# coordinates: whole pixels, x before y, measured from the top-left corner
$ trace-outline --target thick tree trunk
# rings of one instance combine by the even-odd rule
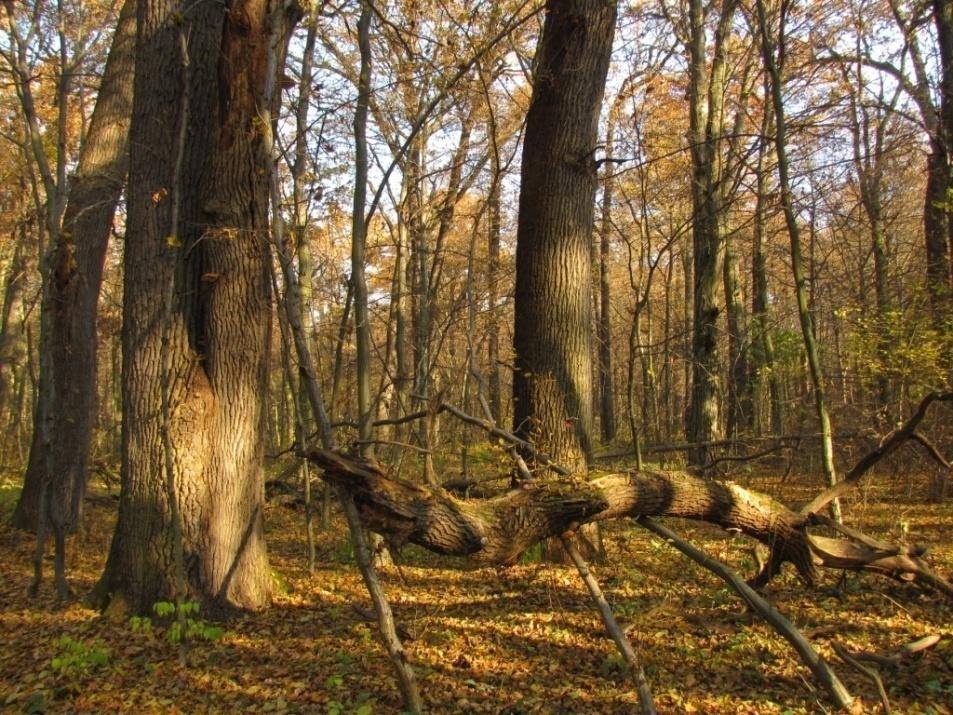
[[[947,180],[943,186],[944,199],[942,204],[946,217],[946,241],[942,243],[940,235],[928,236],[928,281],[938,322],[950,319],[951,303],[953,299],[953,224],[949,218],[951,211],[949,190],[953,181],[950,166],[953,162],[953,0],[933,0],[933,11],[938,43],[941,75],[940,86],[940,122],[939,135],[942,139]]]
[[[647,470],[603,475],[587,482],[573,478],[532,483],[486,500],[459,500],[440,488],[429,488],[387,476],[377,465],[325,450],[310,449],[306,456],[324,470],[324,479],[352,495],[366,525],[387,535],[394,546],[413,543],[440,554],[465,557],[482,564],[512,564],[527,548],[544,539],[565,534],[591,522],[637,516],[671,516],[713,523],[727,530],[738,530],[772,549],[772,561],[754,581],[762,587],[785,562],[791,563],[805,582],[813,585],[819,566],[838,569],[869,570],[903,580],[918,580],[952,598],[953,587],[921,561],[922,548],[890,545],[849,529],[849,539],[814,536],[807,531],[812,520],[796,513],[770,497],[730,483],[704,479],[681,473]]]
[[[584,470],[592,443],[590,246],[597,179],[594,158],[598,120],[615,23],[615,4],[590,0],[566,2],[549,2],[524,142],[517,242],[514,344],[516,366],[513,384],[515,433],[531,439],[556,460],[574,469]]]
[[[87,478],[87,466],[96,410],[97,342],[96,317],[106,249],[116,207],[128,168],[128,133],[132,107],[135,31],[135,0],[126,0],[122,7],[89,128],[70,188],[62,226],[51,252],[47,293],[43,302],[44,324],[40,381],[41,393],[34,415],[34,433],[23,490],[11,520],[16,527],[35,530],[43,485],[55,482],[59,488],[55,500],[67,523],[75,526],[79,522]],[[46,429],[55,437],[45,446],[42,436]]]
[[[262,469],[270,311],[268,231],[268,196],[271,159],[261,112],[271,81],[271,43],[276,43],[282,64],[288,24],[271,27],[269,4],[261,0],[234,0],[225,4],[191,5],[181,18],[178,5],[167,0],[140,1],[135,96],[131,141],[138,150],[132,154],[125,261],[122,487],[119,517],[105,571],[92,597],[99,607],[115,601],[138,613],[175,594],[175,511],[178,506],[186,583],[181,598],[224,608],[259,608],[268,605],[272,586],[262,527],[263,486]],[[188,70],[179,49],[180,33],[188,39]],[[178,157],[168,148],[177,146],[180,127],[185,138]],[[175,290],[170,312],[163,309],[171,284]],[[171,465],[171,491],[162,474]],[[172,447],[162,445],[165,429]]]
[[[949,264],[950,256],[948,243],[949,221],[947,213],[947,189],[950,184],[950,169],[943,145],[935,140],[931,140],[926,169],[926,188],[924,200],[924,233],[926,253],[926,282],[935,325],[941,325],[949,308],[951,296],[949,282],[950,268]]]
[[[597,177],[595,160],[598,122],[615,27],[616,3],[599,0],[549,1],[539,52],[535,80],[524,140],[517,238],[514,336],[515,368],[513,380],[514,432],[538,445],[554,459],[575,471],[585,471],[592,448],[592,421],[591,286],[590,267],[593,214]],[[587,558],[601,557],[598,534],[589,532],[583,545]]]

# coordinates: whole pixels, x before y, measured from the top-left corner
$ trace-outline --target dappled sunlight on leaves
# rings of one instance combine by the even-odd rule
[[[0,525],[0,627],[6,639],[0,654],[0,709],[16,712],[122,712],[399,713],[397,686],[373,624],[364,619],[371,604],[357,571],[348,560],[341,521],[318,537],[318,569],[312,577],[306,570],[301,512],[274,505],[267,513],[271,562],[283,585],[270,611],[233,618],[219,639],[191,643],[188,668],[182,669],[161,628],[134,630],[127,620],[105,618],[75,602],[59,607],[47,583],[34,604],[25,596],[33,544],[30,536]],[[383,575],[399,624],[414,637],[406,645],[430,710],[439,713],[629,713],[637,709],[637,698],[612,642],[607,638],[574,569],[531,562],[503,569],[473,567],[409,547]],[[652,682],[660,713],[814,713],[829,705],[788,645],[764,624],[750,616],[723,584],[649,533],[619,521],[605,527],[610,563],[595,569]],[[867,575],[849,575],[839,584],[833,574],[814,591],[806,591],[787,571],[767,589],[770,599],[797,623],[872,713],[877,699],[870,684],[835,659],[829,644],[834,639],[852,651],[892,652],[905,643],[933,632],[943,637],[938,646],[883,676],[897,712],[943,714],[953,710],[953,609],[917,589]],[[877,477],[846,501],[849,522],[872,533],[930,544],[934,566],[947,574],[953,566],[953,514],[948,506],[923,503],[888,478]],[[92,587],[103,565],[115,516],[108,499],[90,502],[87,532],[70,537],[70,581],[79,593]],[[748,576],[754,568],[747,540],[701,524],[678,523],[675,528]],[[807,480],[749,477],[748,484],[797,505],[814,493]]]

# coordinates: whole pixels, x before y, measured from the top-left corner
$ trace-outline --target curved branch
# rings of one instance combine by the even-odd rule
[[[411,542],[439,554],[468,557],[480,563],[499,564],[513,563],[527,548],[544,539],[577,529],[581,524],[618,518],[644,516],[671,516],[703,521],[743,533],[772,548],[770,563],[752,583],[757,587],[765,585],[786,561],[794,565],[800,577],[810,586],[814,583],[818,567],[872,571],[905,581],[921,582],[953,599],[953,585],[931,571],[922,558],[922,549],[895,547],[841,526],[845,539],[809,535],[807,528],[823,517],[807,519],[766,495],[754,492],[732,483],[707,480],[681,473],[644,470],[639,472],[606,474],[590,481],[570,478],[532,482],[488,500],[460,500],[440,487],[430,488],[388,476],[377,464],[333,451],[311,448],[304,455],[322,469],[324,479],[351,494],[367,527],[386,535],[396,548]]]
[[[817,513],[828,504],[854,487],[859,481],[876,463],[896,450],[907,440],[913,438],[919,425],[925,417],[930,406],[935,402],[953,402],[953,391],[943,392],[930,392],[922,399],[913,415],[900,427],[887,435],[876,448],[860,459],[843,480],[821,493],[801,509],[801,514],[807,516]]]

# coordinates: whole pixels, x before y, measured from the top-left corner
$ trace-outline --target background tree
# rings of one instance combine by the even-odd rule
[[[34,416],[33,438],[22,492],[12,518],[15,525],[25,529],[36,529],[43,490],[54,480],[62,486],[56,495],[49,493],[46,498],[67,502],[56,506],[73,525],[79,523],[87,479],[88,460],[96,419],[97,397],[97,313],[106,249],[128,165],[128,132],[132,103],[135,32],[135,3],[129,0],[122,5],[108,58],[74,176],[70,180],[61,228],[50,232],[52,241],[45,274],[47,286],[44,298],[40,348],[39,398]]]

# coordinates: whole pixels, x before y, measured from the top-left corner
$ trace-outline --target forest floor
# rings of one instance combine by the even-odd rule
[[[318,532],[318,568],[312,576],[307,571],[301,511],[271,504],[266,512],[270,557],[279,587],[271,609],[227,622],[217,640],[193,640],[184,668],[160,624],[147,630],[144,622],[110,620],[76,602],[57,606],[48,580],[36,601],[26,598],[33,539],[7,526],[15,491],[0,482],[0,711],[67,713],[399,713],[396,684],[373,625],[358,612],[371,607],[344,536],[343,521],[336,515],[329,530]],[[430,713],[636,713],[638,699],[574,569],[531,562],[504,569],[476,569],[411,548],[383,576],[399,622],[414,636],[406,644]],[[649,533],[629,523],[615,523],[604,531],[610,563],[595,570],[643,661],[661,713],[820,713],[833,709],[785,641],[749,614],[725,585]],[[891,652],[925,635],[940,634],[940,643],[909,662],[882,673],[894,712],[953,714],[953,608],[934,595],[875,576],[850,574],[844,582],[828,573],[817,590],[804,590],[788,571],[769,586],[768,598],[804,631],[870,713],[880,710],[874,686],[835,657],[830,644],[834,639],[852,651]],[[942,575],[953,573],[953,505],[928,504],[913,496],[925,492],[915,477],[900,487],[888,477],[875,477],[845,504],[848,522],[875,535],[931,545],[931,562]],[[115,519],[116,501],[97,489],[87,511],[87,531],[69,539],[70,582],[79,595],[89,591],[102,569]],[[705,525],[671,522],[679,532],[749,575],[753,567],[747,541]],[[804,478],[747,477],[737,480],[797,505],[817,491]]]

